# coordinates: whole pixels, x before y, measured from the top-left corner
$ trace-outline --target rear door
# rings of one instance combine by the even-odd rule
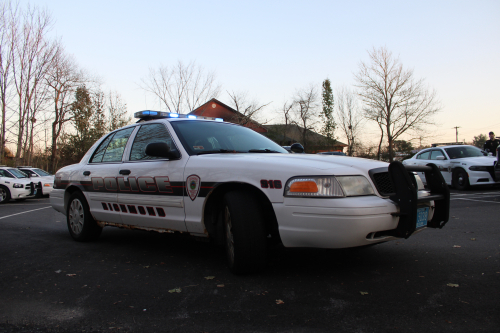
[[[129,138],[136,127],[130,127],[112,133],[102,141],[91,157],[88,164],[81,169],[79,177],[82,185],[85,189],[85,193],[92,214],[96,220],[117,223],[121,223],[121,208],[118,204],[118,185],[117,180],[118,172],[122,163],[123,154]]]
[[[452,173],[451,172],[450,160],[444,154],[441,149],[435,149],[431,151],[430,158],[430,163],[437,165],[443,176],[447,184],[451,184]]]

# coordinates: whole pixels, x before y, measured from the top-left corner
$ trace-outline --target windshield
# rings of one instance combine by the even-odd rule
[[[37,169],[33,169],[33,171],[37,174],[42,177],[45,176],[51,176],[53,175],[41,169],[35,168]]]
[[[480,157],[484,156],[483,152],[478,148],[470,146],[458,146],[460,147],[445,148],[446,153],[447,153],[450,158],[451,159],[455,159],[471,157]]]
[[[17,178],[28,178],[28,176],[23,172],[17,169],[9,169],[7,170]]]
[[[190,155],[197,155],[215,153],[283,153],[287,154],[288,152],[280,146],[264,136],[248,128],[232,124],[216,122],[200,121],[176,121],[171,123],[185,148]]]

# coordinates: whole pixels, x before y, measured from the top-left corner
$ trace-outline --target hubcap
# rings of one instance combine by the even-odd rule
[[[70,227],[74,234],[80,234],[83,228],[84,220],[84,211],[83,206],[79,199],[75,199],[71,202],[69,212],[69,216]]]
[[[3,202],[5,199],[6,201],[7,193],[3,188],[0,188],[0,202]]]
[[[230,213],[228,208],[226,205],[225,210],[224,222],[225,220],[226,241],[227,255],[230,263],[234,263],[234,242],[232,230],[232,225]]]
[[[459,173],[458,180],[459,185],[462,186],[464,185],[464,177],[462,173]]]

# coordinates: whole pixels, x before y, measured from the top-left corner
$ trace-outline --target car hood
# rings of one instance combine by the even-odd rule
[[[493,165],[496,161],[496,157],[490,156],[485,156],[481,157],[472,157],[464,158],[454,159],[449,162],[454,163],[464,163],[468,165],[476,165],[489,166]]]
[[[330,155],[304,154],[283,154],[261,153],[243,153],[241,154],[215,154],[192,156],[189,158],[204,160],[210,165],[214,162],[220,163],[219,168],[232,168],[237,167],[243,169],[279,170],[284,173],[290,173],[306,175],[319,174],[362,174],[366,175],[367,171],[374,168],[387,167],[388,163],[379,161],[361,158]]]

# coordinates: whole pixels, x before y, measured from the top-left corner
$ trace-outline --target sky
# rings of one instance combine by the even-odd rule
[[[173,65],[180,60],[186,63],[193,61],[216,74],[224,90],[219,99],[228,103],[226,91],[244,92],[263,104],[271,102],[263,116],[267,119],[277,118],[272,111],[277,109],[299,89],[315,84],[320,87],[323,80],[329,78],[334,89],[340,85],[352,86],[360,61],[368,61],[367,51],[384,46],[399,58],[404,67],[413,69],[416,78],[424,79],[429,88],[436,90],[442,111],[434,117],[435,126],[428,126],[425,131],[402,137],[418,145],[417,137],[424,136],[424,142],[454,142],[458,127],[458,139],[470,142],[474,136],[494,131],[500,137],[500,1],[479,0],[475,1],[355,1],[215,1],[127,1],[19,0],[20,4],[32,3],[48,9],[55,21],[51,34],[61,39],[66,51],[74,56],[80,67],[101,78],[105,89],[119,92],[127,104],[130,113],[146,109],[159,109],[159,102],[138,86],[152,68]],[[379,136],[378,128],[367,122],[361,138],[375,144]],[[335,134],[342,140],[342,136],[338,130]]]

